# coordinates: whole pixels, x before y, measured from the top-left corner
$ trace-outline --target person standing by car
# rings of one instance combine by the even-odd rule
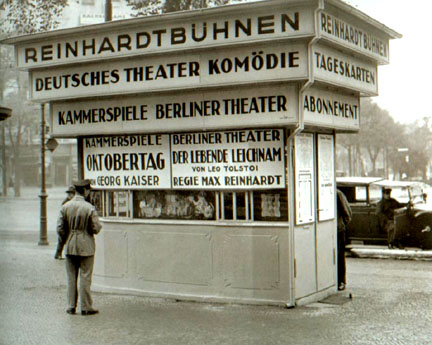
[[[345,245],[346,241],[345,234],[347,224],[351,221],[352,217],[352,211],[348,201],[343,192],[337,189],[337,255],[338,277],[338,290],[344,290],[346,285],[346,268],[345,249]]]
[[[63,259],[62,256],[63,249],[64,245],[66,239],[64,239],[59,236],[58,237],[58,242],[54,258],[57,260],[59,260]],[[74,197],[75,193],[75,188],[72,184],[67,190],[66,192],[67,194],[66,198],[63,200],[62,205],[69,201]]]
[[[79,275],[79,295],[81,311],[81,315],[90,315],[97,314],[99,310],[93,309],[90,289],[93,271],[95,248],[95,242],[94,235],[99,233],[102,227],[100,223],[95,207],[84,199],[90,194],[90,180],[83,180],[75,183],[76,194],[73,199],[63,205],[61,209],[57,224],[57,232],[60,237],[66,239],[65,247],[67,280],[67,296],[69,308],[65,311],[69,314],[75,314],[77,305],[78,295],[77,284]]]
[[[380,228],[385,230],[387,233],[388,248],[391,249],[397,248],[402,248],[401,244],[396,232],[396,229],[394,220],[395,210],[404,206],[405,205],[398,202],[398,201],[391,197],[391,189],[383,187],[382,192],[382,199],[378,204],[377,211],[378,219]]]

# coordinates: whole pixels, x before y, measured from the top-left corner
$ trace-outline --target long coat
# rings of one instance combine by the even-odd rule
[[[99,220],[95,207],[84,199],[84,197],[80,195],[75,195],[71,200],[62,206],[57,224],[57,233],[66,243],[66,248],[65,255],[92,256],[95,254],[95,242],[94,235],[99,233],[102,227]]]

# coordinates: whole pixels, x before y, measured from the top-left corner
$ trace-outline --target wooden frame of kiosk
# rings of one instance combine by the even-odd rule
[[[79,177],[92,179],[93,199],[103,221],[103,230],[98,237],[93,288],[99,290],[192,300],[293,306],[319,300],[337,291],[336,263],[335,172],[335,132],[357,132],[360,121],[359,97],[377,94],[377,65],[389,63],[389,41],[401,35],[339,0],[312,1],[274,0],[125,20],[11,38],[1,42],[15,45],[17,67],[29,71],[31,100],[50,104],[51,137],[78,139]]]

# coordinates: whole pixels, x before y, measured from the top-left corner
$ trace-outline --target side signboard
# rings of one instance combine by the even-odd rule
[[[146,59],[115,60],[108,63],[98,63],[31,71],[31,96],[33,100],[49,100],[97,96],[108,96],[117,94],[185,89],[262,82],[298,80],[307,76],[307,59],[306,44],[283,43],[279,45],[265,45],[242,47],[234,49],[225,49],[214,52],[191,53],[167,56],[162,60],[157,55]]]
[[[166,131],[213,129],[269,126],[276,126],[293,124],[297,122],[298,107],[297,86],[293,84],[278,85],[220,90],[212,90],[179,94],[143,96],[137,97],[123,97],[115,100],[107,99],[83,101],[52,103],[51,110],[51,123],[52,135],[59,137],[110,134],[122,134],[142,132],[158,132],[162,128]]]
[[[83,141],[83,161],[85,178],[90,179],[94,188],[109,189],[139,189],[144,187],[150,189],[276,189],[286,187],[285,171],[284,132],[279,129],[259,129],[255,130],[240,130],[220,132],[208,132],[112,136],[86,137]]]
[[[375,63],[369,62],[339,51],[335,49],[318,44],[314,46],[312,59],[313,61],[312,66],[315,79],[334,85],[343,87],[373,96],[378,95],[378,82],[377,67]]]
[[[344,20],[327,12],[322,12],[320,15],[319,32],[321,36],[328,39],[356,52],[370,57],[382,63],[387,64],[389,63],[389,39],[383,37],[370,27],[368,28],[363,24],[353,19]]]
[[[303,104],[304,120],[306,125],[348,130],[357,131],[360,129],[360,107],[359,96],[345,94],[338,92],[338,93],[314,87],[308,89],[303,96]]]

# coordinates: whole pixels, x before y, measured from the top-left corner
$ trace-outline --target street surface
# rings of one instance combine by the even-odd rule
[[[189,344],[233,345],[272,344],[313,345],[317,344],[354,345],[428,345],[432,344],[432,263],[430,258],[411,260],[356,258],[347,258],[348,290],[338,293],[325,301],[291,309],[274,307],[180,302],[174,300],[98,293],[93,294],[95,306],[101,311],[96,316],[66,315],[66,295],[64,261],[53,260],[56,243],[55,232],[55,221],[66,188],[48,191],[48,214],[49,246],[39,246],[39,204],[38,191],[28,191],[20,198],[0,197],[0,345],[31,344],[43,345],[122,344],[176,345]]]

